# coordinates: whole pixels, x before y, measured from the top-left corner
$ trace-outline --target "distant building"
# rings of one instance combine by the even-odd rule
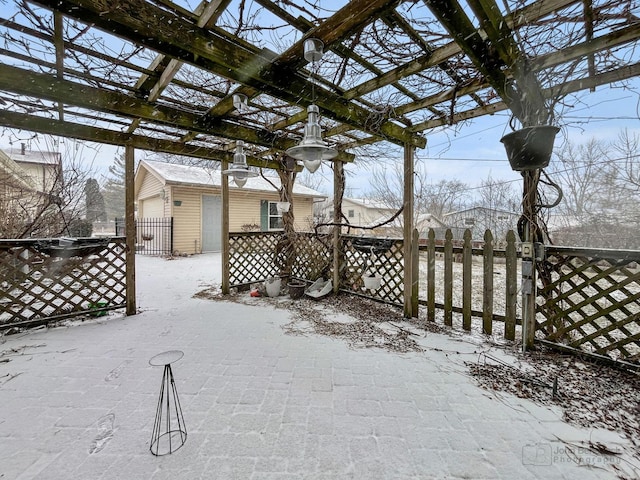
[[[389,207],[383,203],[365,199],[342,198],[342,212],[345,218],[342,221],[353,226],[369,226],[376,220],[384,218],[389,219],[396,213],[397,209]],[[316,223],[328,223],[333,222],[334,210],[333,199],[329,198],[319,203],[316,212]],[[346,232],[346,227],[342,230]]]
[[[138,219],[173,217],[173,249],[178,252],[191,254],[221,250],[222,220],[221,171],[197,166],[188,166],[148,160],[143,160],[139,163],[135,176],[135,195]],[[229,183],[229,232],[268,231],[282,231],[282,213],[278,208],[279,194],[272,184],[261,177],[249,178],[243,188],[236,187],[233,182]],[[314,202],[326,198],[324,194],[298,184],[294,184],[292,203],[296,231],[312,231]],[[278,187],[281,183],[277,177],[271,177],[270,181]]]
[[[350,233],[359,235],[385,237],[402,237],[404,221],[403,213],[393,218],[398,212],[398,208],[390,207],[383,203],[365,199],[343,198],[342,207],[342,212],[344,216],[343,222],[347,222],[353,227],[366,227],[366,229],[353,229]],[[436,217],[428,213],[421,213],[414,217],[415,228],[418,230],[420,238],[426,238],[430,228],[434,228],[437,232],[444,231],[446,227],[445,223]],[[327,199],[320,203],[316,219],[316,223],[329,223],[333,221],[333,199]],[[347,226],[342,231],[347,232]]]
[[[52,212],[51,208],[58,204],[63,185],[61,155],[56,152],[35,152],[27,151],[24,144],[18,149],[10,149],[0,152],[0,217],[2,221],[0,236],[9,236],[28,234],[48,235],[57,230],[59,226],[54,218],[61,212]],[[47,213],[49,221],[40,223],[37,229],[33,230],[33,223],[36,218],[40,218]]]
[[[61,155],[59,152],[39,151],[33,151],[27,150],[25,144],[21,144],[20,148],[11,148],[3,152],[13,163],[19,167],[19,175],[25,181],[29,182],[37,192],[49,194],[59,194],[62,188],[62,168]]]
[[[504,210],[495,209],[479,206],[478,206],[443,215],[442,221],[451,229],[455,239],[461,239],[466,229],[471,231],[473,240],[482,241],[486,230],[491,230],[495,242],[504,240],[509,230],[517,231],[517,223],[521,214]]]

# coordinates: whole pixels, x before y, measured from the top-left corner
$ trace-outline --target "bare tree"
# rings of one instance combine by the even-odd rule
[[[547,171],[553,180],[561,186],[564,198],[557,211],[565,217],[570,224],[576,221],[582,222],[598,212],[603,196],[606,196],[609,187],[605,184],[612,178],[616,176],[615,171],[608,161],[607,145],[601,141],[593,139],[582,145],[577,145],[571,142],[566,142],[561,149],[555,152],[556,159],[551,164]]]
[[[443,214],[462,208],[466,204],[468,187],[465,183],[455,180],[445,180],[435,183],[429,183],[426,168],[423,164],[417,163],[414,172],[414,209],[413,216],[416,227],[420,230],[429,226],[428,222],[431,215],[441,220]],[[389,208],[398,209],[403,205],[404,166],[398,163],[394,163],[390,166],[383,166],[374,168],[371,175],[370,190],[365,196],[383,204]],[[397,233],[402,234],[401,230]]]
[[[640,144],[640,138],[623,131],[616,141],[610,144],[593,139],[582,145],[577,145],[567,142],[562,149],[556,152],[556,159],[549,169],[550,176],[561,188],[564,196],[557,208],[552,211],[549,227],[553,242],[578,246],[617,248],[637,248],[639,244],[637,240],[637,229],[640,224],[640,216],[637,205],[640,195],[640,180],[638,176],[638,155]]]

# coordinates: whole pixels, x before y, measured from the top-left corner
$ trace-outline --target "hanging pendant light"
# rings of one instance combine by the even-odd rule
[[[232,100],[234,107],[237,111],[241,113],[246,109],[248,108],[248,98],[245,94],[237,93],[232,95]]]
[[[248,178],[255,177],[259,174],[251,170],[250,170],[246,162],[246,156],[243,151],[244,142],[240,140],[236,142],[236,151],[234,155],[233,165],[229,169],[222,171],[222,174],[232,176],[235,184],[240,188],[241,188],[245,185]]]
[[[323,51],[324,45],[322,41],[318,39],[314,38],[310,38],[305,40],[304,45],[304,58],[312,64],[322,59],[323,55]]]
[[[308,117],[307,122],[304,128],[304,133],[302,141],[297,146],[289,148],[286,152],[290,157],[303,161],[306,168],[312,173],[320,167],[322,160],[329,160],[337,156],[338,152],[322,140],[322,130],[319,123],[319,109],[313,102],[308,108]],[[304,41],[304,58],[309,62],[313,64],[321,59],[323,55],[323,43],[320,39],[311,38]],[[312,95],[315,102],[315,89]]]
[[[313,104],[308,106],[308,115],[307,124],[305,125],[303,138],[299,145],[290,148],[285,152],[290,156],[298,160],[302,160],[306,168],[313,173],[319,168],[322,160],[329,160],[337,156],[338,152],[334,149],[330,147],[322,139],[321,132],[321,128],[318,122],[319,110],[317,106]]]

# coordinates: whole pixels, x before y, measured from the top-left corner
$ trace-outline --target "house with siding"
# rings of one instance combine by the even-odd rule
[[[461,240],[466,229],[471,231],[473,240],[483,241],[486,230],[491,230],[495,242],[500,242],[504,240],[508,231],[517,229],[517,224],[520,214],[515,212],[478,206],[477,206],[449,213],[443,215],[442,219],[452,231],[455,240]]]
[[[222,243],[222,206],[220,170],[198,166],[171,164],[157,161],[141,160],[137,168],[134,181],[138,220],[173,217],[173,252],[186,254],[220,251]],[[249,178],[243,188],[238,188],[233,182],[229,182],[229,232],[266,231],[282,231],[282,216],[276,205],[279,201],[279,192],[269,182],[260,177]],[[293,186],[293,198],[291,203],[296,231],[312,231],[314,202],[324,199],[324,194],[298,184]],[[267,177],[278,188],[281,184],[277,177]]]
[[[353,226],[367,226],[381,218],[390,218],[397,210],[388,206],[381,202],[374,201],[369,199],[345,198],[342,199],[342,212],[349,224]],[[320,223],[333,222],[333,199],[328,199],[318,204],[317,217]]]
[[[58,152],[32,151],[27,150],[24,144],[17,148],[11,148],[0,152],[0,217],[1,221],[0,230],[2,236],[15,234],[17,230],[21,230],[27,225],[32,223],[34,219],[48,211],[47,209],[55,207],[60,192],[62,188],[62,169],[61,156]],[[48,233],[42,227],[41,233]]]
[[[13,166],[17,167],[17,174],[23,180],[33,186],[33,190],[42,194],[58,194],[62,187],[62,165],[61,154],[58,152],[42,151],[38,150],[33,151],[26,148],[24,143],[19,147],[13,147],[4,151],[6,157],[3,163],[7,164],[10,162]]]

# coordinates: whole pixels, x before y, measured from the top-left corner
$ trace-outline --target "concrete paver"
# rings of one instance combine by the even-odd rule
[[[8,336],[0,351],[16,350],[9,363],[0,363],[0,478],[7,479],[251,479],[417,479],[446,478],[529,479],[616,478],[612,471],[579,467],[560,452],[557,438],[566,433],[572,442],[591,439],[595,431],[570,427],[561,422],[559,412],[506,396],[498,398],[475,386],[465,372],[462,358],[452,359],[446,351],[475,351],[478,346],[433,333],[423,338],[424,353],[398,354],[380,350],[352,349],[340,340],[319,336],[289,336],[280,327],[288,321],[286,312],[257,302],[255,306],[191,299],[204,279],[193,275],[192,267],[209,256],[171,261],[139,258],[138,275],[142,312],[133,317],[111,316],[77,325]],[[172,366],[188,432],[186,444],[172,455],[156,458],[148,451],[162,369],[148,365],[149,358],[164,350],[181,349],[186,355]],[[172,281],[150,282],[149,275],[161,275],[171,265]],[[623,441],[610,433],[607,442]],[[178,290],[171,286],[183,282]]]

